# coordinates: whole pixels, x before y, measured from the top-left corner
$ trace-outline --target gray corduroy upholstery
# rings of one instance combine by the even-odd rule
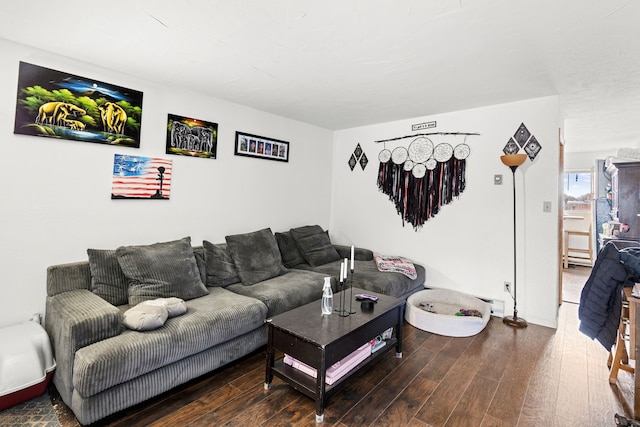
[[[231,285],[226,288],[230,291],[260,300],[268,307],[268,318],[321,298],[324,279],[325,275],[317,272],[292,269],[280,276],[257,283],[250,286],[246,286],[240,283]],[[320,305],[318,305],[318,313],[320,313]]]
[[[241,281],[236,272],[235,266],[231,257],[226,249],[226,244],[222,245],[217,245],[205,240],[203,243],[203,250],[206,273],[206,278],[205,282],[208,287],[225,286]]]
[[[80,349],[76,353],[73,374],[73,387],[83,397],[89,397],[114,386],[125,383],[139,376],[150,372],[169,364],[201,352],[249,332],[262,326],[267,312],[265,305],[254,299],[243,297],[220,287],[212,288],[210,294],[186,302],[188,315],[183,315],[168,319],[163,327],[150,331],[142,332],[127,330],[110,339],[100,341]]]
[[[91,275],[89,263],[85,261],[59,265],[54,265],[47,268],[47,296],[53,296],[68,291],[82,289],[90,289],[91,283]]]
[[[254,232],[225,236],[227,244],[227,250],[235,265],[236,271],[243,284],[247,285],[251,285],[280,275],[286,273],[287,268],[283,265],[281,255],[275,237],[270,228],[266,228]]]
[[[74,389],[70,406],[80,423],[89,424],[117,412],[149,399],[236,360],[265,345],[267,341],[266,324],[259,328],[198,353],[137,377],[125,383],[108,389],[90,397],[83,397]]]
[[[355,265],[354,274],[348,273],[348,285],[351,286],[373,292],[380,293],[402,299],[406,299],[410,295],[424,288],[424,284],[426,273],[423,266],[414,263],[418,277],[413,280],[400,273],[392,272],[386,272],[382,273],[378,270],[374,260],[364,261],[355,260]],[[302,269],[317,272],[326,275],[338,276],[340,268],[340,261],[335,261],[324,265],[314,267],[305,263],[297,265],[294,269]]]
[[[128,304],[128,291],[127,293],[128,282],[127,278],[122,271],[118,262],[116,250],[87,249],[87,253],[91,272],[91,291],[113,305]]]
[[[142,301],[165,297],[177,297],[187,300],[204,296],[209,292],[201,280],[199,268],[191,245],[190,236],[179,240],[138,246],[122,246],[115,251],[122,271],[128,280],[128,303],[134,306]]]
[[[97,342],[119,335],[121,331],[121,312],[117,308],[86,289],[78,289],[47,297],[46,306],[45,328],[51,340],[57,365],[53,380],[64,401],[69,405],[71,399],[73,366],[77,350]]]
[[[295,242],[303,258],[312,266],[316,266],[323,265],[330,262],[340,260],[340,255],[332,244],[328,235],[319,225],[307,226],[292,228],[290,231],[291,236]]]
[[[50,337],[57,365],[53,381],[63,400],[72,410],[81,424],[90,424],[116,412],[158,395],[190,380],[225,365],[265,345],[267,340],[266,318],[321,298],[324,276],[331,276],[335,291],[339,261],[314,267],[304,263],[289,270],[282,267],[277,276],[248,285],[240,282],[226,286],[221,282],[215,282],[216,287],[207,287],[208,294],[186,301],[187,313],[167,320],[164,326],[152,331],[134,331],[124,328],[120,319],[130,305],[114,306],[91,291],[92,279],[89,261],[50,266],[47,271],[47,294],[45,328]],[[390,295],[401,294],[405,298],[424,283],[424,268],[417,265],[418,280],[408,283],[397,273],[378,273],[370,265],[359,264],[372,259],[371,251],[355,248],[356,276],[367,283],[355,281],[354,285]],[[227,271],[208,272],[206,268],[219,268],[219,264],[206,259],[204,247],[193,247],[201,282],[216,275],[231,280],[231,266],[223,266]],[[334,245],[341,257],[349,257],[350,247]],[[226,244],[215,244],[215,252],[220,255],[227,250]],[[265,256],[263,251],[255,256]]]

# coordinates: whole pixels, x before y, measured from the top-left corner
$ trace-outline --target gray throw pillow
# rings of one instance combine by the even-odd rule
[[[192,247],[190,243],[190,236],[176,241],[158,243],[142,246],[126,246],[120,247],[116,250],[119,263],[129,282],[128,295],[128,301],[130,305],[136,305],[143,301],[158,298],[176,297],[187,300],[203,296],[208,294],[208,290],[202,282]]]
[[[241,282],[235,268],[234,261],[225,249],[205,240],[203,243],[206,268],[206,285],[212,287],[223,287],[234,283]]]
[[[227,249],[235,265],[236,271],[244,285],[251,285],[283,274],[287,272],[287,268],[283,265],[281,255],[275,237],[269,227],[261,230],[249,233],[226,236]]]
[[[207,279],[206,274],[205,249],[201,246],[197,247],[193,247],[194,254],[196,261],[200,274],[200,276],[202,283],[206,284]]]
[[[102,298],[106,301],[116,306],[123,305],[128,303],[128,280],[122,271],[117,259],[116,250],[87,249],[91,278],[91,291]]]
[[[300,252],[290,232],[276,232],[275,235],[282,258],[282,260],[285,266],[291,268],[297,265],[301,264],[305,262],[304,258]]]
[[[320,266],[340,259],[340,255],[331,242],[327,233],[317,224],[312,226],[305,226],[291,229],[290,232],[300,252],[306,261],[312,266]]]

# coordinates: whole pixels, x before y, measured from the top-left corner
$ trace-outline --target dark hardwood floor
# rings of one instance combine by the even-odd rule
[[[615,426],[615,413],[630,417],[633,404],[633,375],[621,370],[616,386],[608,383],[607,354],[603,347],[578,331],[577,304],[565,303],[560,308],[559,328],[555,330],[535,325],[519,330],[504,325],[500,318],[492,318],[484,331],[474,337],[458,338],[437,336],[404,324],[403,359],[396,359],[391,351],[329,400],[326,407],[324,426],[505,426]],[[204,426],[316,426],[313,401],[294,390],[276,378],[269,392],[263,390],[265,357],[263,349],[226,368],[200,378],[163,395],[97,423],[102,426],[152,426],[175,425]],[[55,406],[63,427],[79,425],[68,408],[58,401]]]

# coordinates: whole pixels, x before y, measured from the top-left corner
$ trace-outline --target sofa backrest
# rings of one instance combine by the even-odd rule
[[[47,295],[52,296],[73,290],[86,289],[91,291],[91,273],[88,260],[73,263],[54,265],[47,268]],[[198,267],[201,273],[201,277],[205,278],[204,282],[206,285],[206,266],[204,260],[204,247],[200,245],[193,247]],[[221,247],[226,247],[226,244],[217,244]]]

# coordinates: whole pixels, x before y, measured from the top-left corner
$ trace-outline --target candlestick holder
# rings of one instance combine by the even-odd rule
[[[352,310],[353,298],[353,285],[354,269],[352,269],[350,270],[351,274],[351,282],[349,287],[350,287],[349,314],[355,314],[355,311]]]
[[[339,283],[340,287],[339,296],[339,307],[335,310],[338,314],[338,315],[342,317],[346,317],[349,316],[349,312],[345,309],[345,303],[346,305],[345,298],[346,290],[344,286],[345,282],[341,280]]]

